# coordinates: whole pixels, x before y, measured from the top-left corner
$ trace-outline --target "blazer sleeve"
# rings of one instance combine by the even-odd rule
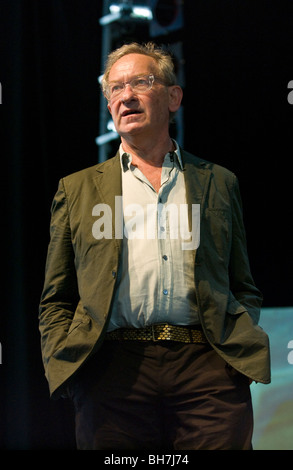
[[[76,274],[74,262],[74,253],[71,240],[71,233],[69,219],[68,205],[63,180],[60,180],[58,190],[54,198],[51,209],[50,240],[47,255],[44,285],[41,297],[39,309],[39,326],[41,337],[41,347],[44,366],[45,370],[50,358],[56,350],[62,347],[66,339],[69,328],[70,327],[79,298]]]
[[[243,219],[243,215],[242,204],[238,180],[234,174],[234,185],[232,193],[232,238],[229,269],[230,279],[230,288],[237,301],[246,308],[254,323],[258,323],[260,315],[260,310],[263,298],[261,293],[255,285],[251,272],[247,248],[247,243],[245,229]]]

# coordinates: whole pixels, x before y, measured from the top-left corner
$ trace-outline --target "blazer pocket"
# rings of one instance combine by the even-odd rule
[[[80,302],[79,303],[77,307],[73,318],[68,331],[67,334],[68,335],[72,333],[72,331],[76,329],[79,325],[89,323],[90,319],[86,313],[85,312]]]
[[[238,301],[236,299],[232,293],[233,292],[230,292],[229,297],[229,299],[226,311],[231,315],[238,315],[242,313],[247,312],[247,309]]]

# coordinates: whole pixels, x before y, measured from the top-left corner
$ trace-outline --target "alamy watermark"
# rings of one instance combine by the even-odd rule
[[[292,90],[292,91],[290,91],[287,97],[288,103],[291,105],[293,105],[293,84],[293,80],[289,81],[289,82],[287,86],[287,88]]]
[[[288,363],[291,365],[293,365],[293,340],[290,340],[287,347],[289,348],[287,349],[291,349],[291,350],[288,355]]]
[[[192,204],[191,217],[191,222],[189,226],[188,208],[188,204],[148,204],[145,206],[135,203],[126,205],[123,209],[122,196],[115,196],[115,207],[114,236],[117,240],[125,237],[130,240],[137,239],[164,239],[168,238],[181,240],[181,244],[182,250],[192,250],[198,248],[200,241],[200,204]],[[92,233],[95,239],[111,239],[113,236],[113,230],[112,209],[108,204],[101,203],[94,206],[92,211],[92,215],[99,218],[93,224],[92,229]]]

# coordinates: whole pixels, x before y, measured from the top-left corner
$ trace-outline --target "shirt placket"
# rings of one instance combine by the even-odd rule
[[[133,175],[137,178],[146,186],[149,199],[151,204],[156,203],[156,236],[158,255],[158,295],[156,301],[156,308],[152,315],[152,322],[161,322],[160,312],[162,312],[165,322],[170,313],[173,291],[174,287],[172,287],[174,274],[172,268],[172,256],[170,238],[170,233],[169,212],[166,208],[168,204],[168,196],[171,191],[177,169],[167,156],[162,168],[161,185],[159,192],[157,193],[142,172],[136,168],[132,168]],[[144,205],[144,213],[145,221],[147,218],[147,204]]]
[[[163,166],[162,173],[162,182],[157,199],[157,237],[159,260],[159,264],[160,272],[158,278],[159,285],[158,312],[163,312],[164,318],[168,318],[170,311],[173,292],[173,285],[172,256],[170,238],[170,214],[167,209],[168,196],[171,190],[175,173],[175,168],[171,169]],[[160,322],[160,317],[156,320]]]

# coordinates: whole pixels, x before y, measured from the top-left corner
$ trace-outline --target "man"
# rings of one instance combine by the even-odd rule
[[[262,298],[252,279],[248,260],[238,184],[235,175],[221,167],[196,157],[181,149],[169,134],[169,120],[181,105],[182,90],[176,83],[171,56],[152,44],[124,46],[110,54],[103,79],[103,89],[121,144],[117,155],[103,163],[62,178],[52,206],[51,237],[48,252],[45,282],[40,305],[40,327],[44,365],[52,398],[70,395],[75,407],[77,448],[82,449],[178,449],[251,449],[253,418],[249,385],[252,381],[270,383],[270,371],[268,337],[258,324]]]

